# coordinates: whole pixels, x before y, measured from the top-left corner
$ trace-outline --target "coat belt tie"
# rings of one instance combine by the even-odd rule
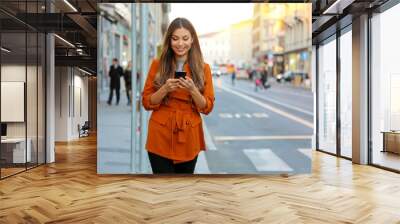
[[[190,122],[188,121],[187,116],[185,113],[179,110],[178,110],[174,112],[173,121],[174,130],[175,134],[177,131],[178,135],[178,141],[179,143],[183,143],[186,142],[186,138],[187,124],[188,126]]]

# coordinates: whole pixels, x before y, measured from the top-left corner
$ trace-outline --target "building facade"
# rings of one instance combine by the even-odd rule
[[[284,71],[290,71],[299,74],[299,79],[300,77],[304,80],[297,80],[297,85],[301,84],[309,89],[311,86],[311,62],[310,58],[312,49],[310,48],[311,44],[311,4],[292,4],[290,8],[288,8],[287,15],[284,21],[286,27],[285,31],[284,48]]]
[[[235,67],[242,68],[246,68],[251,65],[252,55],[252,51],[251,44],[252,40],[251,33],[253,21],[250,19],[248,20],[242,21],[238,23],[231,25],[230,30],[230,52],[229,56],[231,63],[235,65]]]
[[[310,72],[310,54],[311,50],[309,46],[311,45],[311,20],[310,16],[311,8],[311,4],[300,4],[288,3],[286,4],[256,4],[254,8],[253,18],[254,20],[252,32],[252,36],[253,50],[252,55],[256,62],[256,66],[266,66],[270,75],[276,76],[278,74],[282,74],[286,72],[292,72],[309,76]]]
[[[255,63],[256,61],[255,67],[265,67],[268,71],[269,75],[276,75],[283,72],[282,60],[284,49],[284,34],[285,29],[283,20],[286,12],[286,8],[285,4],[256,4],[254,8],[253,17],[254,21],[253,25],[252,34],[253,51],[252,53]]]
[[[231,46],[231,38],[230,29],[225,29],[220,31],[201,35],[199,35],[199,40],[203,56],[205,61],[210,64],[226,64],[230,62]]]

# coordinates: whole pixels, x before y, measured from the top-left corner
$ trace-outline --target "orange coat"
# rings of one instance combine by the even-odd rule
[[[204,65],[204,90],[202,94],[206,100],[206,106],[202,109],[197,108],[196,103],[192,102],[190,93],[185,90],[181,89],[169,93],[169,98],[166,104],[162,103],[154,105],[150,103],[150,98],[153,93],[157,91],[153,84],[154,79],[158,70],[159,60],[153,60],[149,70],[145,85],[142,94],[142,101],[143,105],[146,110],[153,110],[149,121],[146,148],[148,151],[166,158],[172,159],[176,163],[188,161],[193,159],[199,154],[200,150],[206,150],[202,125],[202,119],[199,113],[208,114],[212,111],[215,99],[210,66],[207,64]],[[185,64],[184,66],[187,76],[191,77],[189,65]]]

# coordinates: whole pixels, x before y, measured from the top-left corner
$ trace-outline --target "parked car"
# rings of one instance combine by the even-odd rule
[[[276,78],[277,82],[290,82],[295,79],[296,76],[298,76],[302,79],[299,80],[303,81],[308,78],[308,74],[304,72],[300,72],[286,71],[285,73],[276,75]]]
[[[296,76],[300,76],[302,81],[303,81],[309,78],[308,75],[308,73],[304,72],[296,72],[295,74]]]
[[[211,70],[212,76],[217,77],[219,77],[221,75],[221,71],[218,66],[212,66]]]
[[[225,65],[220,65],[219,70],[221,71],[221,75],[227,75],[228,73],[228,71]]]
[[[288,82],[292,81],[294,78],[294,72],[290,71],[288,71],[284,73],[282,77],[282,80]]]

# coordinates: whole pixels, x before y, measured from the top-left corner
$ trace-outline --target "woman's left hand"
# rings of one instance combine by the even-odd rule
[[[197,89],[193,81],[190,77],[185,77],[187,78],[179,78],[179,87],[185,89],[191,93]]]

